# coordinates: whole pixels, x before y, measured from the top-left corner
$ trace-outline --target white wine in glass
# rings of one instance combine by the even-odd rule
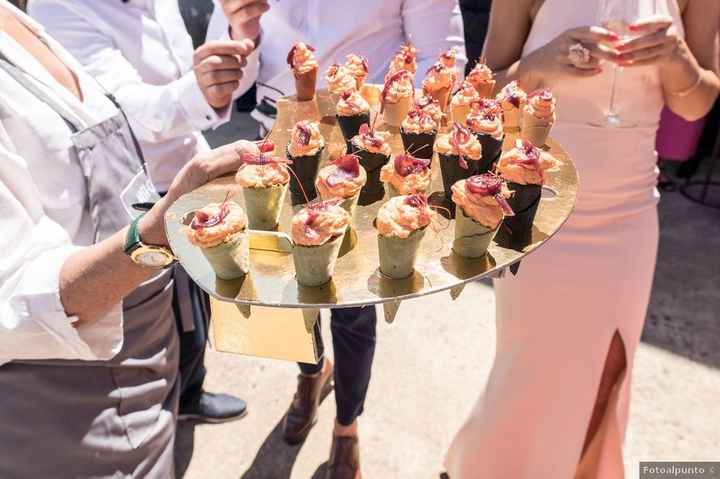
[[[656,14],[656,0],[599,0],[598,17],[598,23],[619,36],[619,42],[629,41],[640,36],[630,28],[631,25]],[[617,106],[617,84],[621,79],[623,67],[613,64],[612,78],[608,108],[604,115],[604,120],[599,126],[610,128],[624,128],[636,126],[634,123],[621,116]]]

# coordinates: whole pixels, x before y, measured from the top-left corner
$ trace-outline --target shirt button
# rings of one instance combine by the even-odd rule
[[[210,115],[206,115],[205,119],[209,121],[211,120],[211,116]]]

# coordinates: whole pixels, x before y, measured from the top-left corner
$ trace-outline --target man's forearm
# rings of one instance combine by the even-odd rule
[[[76,326],[91,323],[101,318],[126,296],[146,280],[158,272],[154,269],[144,268],[135,264],[123,250],[127,229],[126,227],[109,238],[69,256],[63,265],[60,275],[60,296],[66,315],[79,317]],[[140,225],[140,237],[149,244],[165,244],[164,232],[155,225],[161,224],[151,217],[142,219]],[[151,211],[147,215],[159,215],[159,211]]]

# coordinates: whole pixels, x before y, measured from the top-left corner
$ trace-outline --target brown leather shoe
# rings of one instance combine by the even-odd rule
[[[333,436],[331,451],[325,479],[361,479],[359,452],[359,442],[357,437],[351,437]]]
[[[320,402],[332,389],[333,366],[329,359],[325,358],[322,371],[316,376],[309,376],[301,374],[298,377],[298,386],[292,402],[283,422],[283,437],[288,444],[295,445],[304,441],[312,427],[317,422],[317,412]]]

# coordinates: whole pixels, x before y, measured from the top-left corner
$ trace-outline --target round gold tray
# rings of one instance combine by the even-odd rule
[[[292,214],[288,193],[278,232],[251,232],[251,272],[243,279],[228,281],[217,278],[201,251],[189,243],[184,233],[185,226],[194,211],[210,202],[221,202],[229,191],[235,192],[233,199],[242,205],[243,195],[231,177],[220,178],[178,199],[166,214],[166,228],[172,249],[191,277],[209,294],[222,301],[251,305],[290,308],[326,308],[358,306],[399,301],[460,287],[468,282],[492,275],[516,263],[548,241],[566,221],[574,207],[578,185],[577,172],[571,159],[556,142],[550,140],[545,148],[560,161],[559,168],[550,172],[534,223],[531,242],[520,251],[507,246],[502,229],[485,257],[477,259],[464,259],[451,251],[455,228],[450,220],[440,218],[439,227],[428,231],[421,243],[414,276],[401,280],[388,279],[379,273],[377,234],[372,222],[384,200],[368,206],[358,206],[354,220],[355,231],[346,238],[331,281],[322,287],[303,287],[296,283],[292,255],[292,242],[287,234]],[[296,121],[307,119],[320,121],[322,134],[327,144],[322,162],[328,161],[328,150],[344,148],[345,142],[335,119],[333,102],[327,92],[320,91],[313,102],[297,102],[291,97],[278,101],[278,116],[271,138],[276,145],[276,152],[284,152],[290,130]],[[398,130],[384,125],[378,120],[376,128],[392,132],[391,145],[394,153],[402,152],[402,144]],[[376,112],[379,105],[379,89],[369,84],[362,91]],[[432,165],[433,191],[443,191],[438,163],[435,158]],[[511,148],[518,134],[507,132],[503,149]]]

